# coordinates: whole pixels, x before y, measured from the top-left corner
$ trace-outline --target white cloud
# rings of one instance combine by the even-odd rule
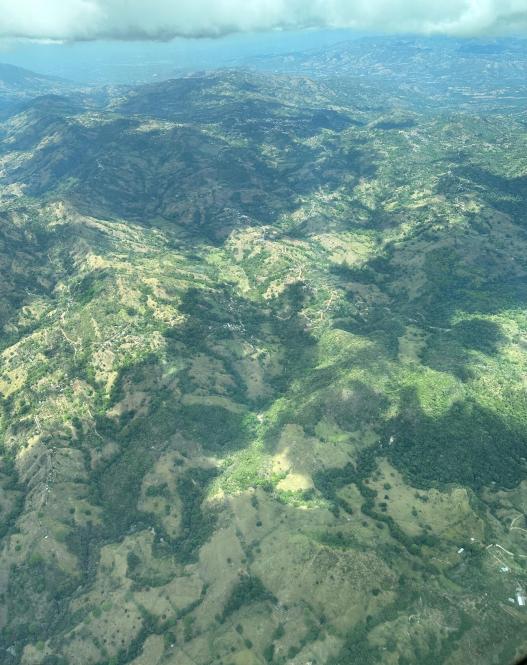
[[[74,40],[105,38],[124,39],[144,38],[163,39],[178,36],[211,36],[242,31],[312,27],[348,27],[368,30],[394,32],[444,33],[461,35],[521,32],[527,31],[527,0],[0,0],[0,37],[17,37]]]

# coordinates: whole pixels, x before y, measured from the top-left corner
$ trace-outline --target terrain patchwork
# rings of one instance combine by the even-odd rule
[[[527,222],[526,117],[516,103],[459,106],[457,96],[440,108],[379,84],[374,90],[351,76],[321,76],[316,74],[222,71],[93,95],[44,95],[10,109],[0,127],[0,376],[2,451],[0,466],[0,661],[9,665],[224,665],[511,664],[527,651],[527,609],[518,603],[527,588]]]

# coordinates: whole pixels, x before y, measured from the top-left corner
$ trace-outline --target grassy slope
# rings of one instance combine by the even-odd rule
[[[345,107],[331,90],[296,80],[233,77],[183,91],[199,119],[178,116],[181,90],[155,86],[100,115],[55,108],[44,125],[27,115],[8,121],[4,152],[6,194],[1,204],[3,347],[1,372],[3,455],[0,477],[3,524],[0,575],[3,661],[23,664],[299,663],[510,663],[524,642],[526,615],[507,600],[527,581],[524,553],[525,472],[527,412],[523,387],[526,365],[525,275],[526,271],[524,132],[519,123],[468,116],[419,116],[411,126],[391,129],[389,105],[378,112]],[[224,108],[244,109],[244,120],[230,125]]]

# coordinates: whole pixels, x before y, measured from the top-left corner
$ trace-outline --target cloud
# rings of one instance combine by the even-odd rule
[[[235,32],[316,27],[343,27],[382,32],[414,32],[428,34],[440,33],[459,35],[496,34],[527,31],[527,0],[0,0],[0,37],[20,37],[36,39],[73,40],[114,39],[169,39],[176,36],[196,37],[205,36],[218,36]]]

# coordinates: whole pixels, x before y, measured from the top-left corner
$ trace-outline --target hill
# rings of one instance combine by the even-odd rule
[[[73,92],[78,87],[69,82],[59,78],[42,75],[23,68],[7,64],[0,63],[0,119],[4,119],[21,108],[23,104],[39,95],[58,94],[65,94]]]
[[[513,111],[468,113],[401,102],[386,88],[303,76],[228,70],[113,92],[97,109],[83,100],[49,96],[32,101],[2,123],[0,150],[1,467],[0,614],[2,663],[30,665],[246,665],[268,663],[296,665],[512,663],[527,647],[527,614],[516,598],[527,586],[525,539],[527,412],[524,385],[527,363],[526,127]]]

